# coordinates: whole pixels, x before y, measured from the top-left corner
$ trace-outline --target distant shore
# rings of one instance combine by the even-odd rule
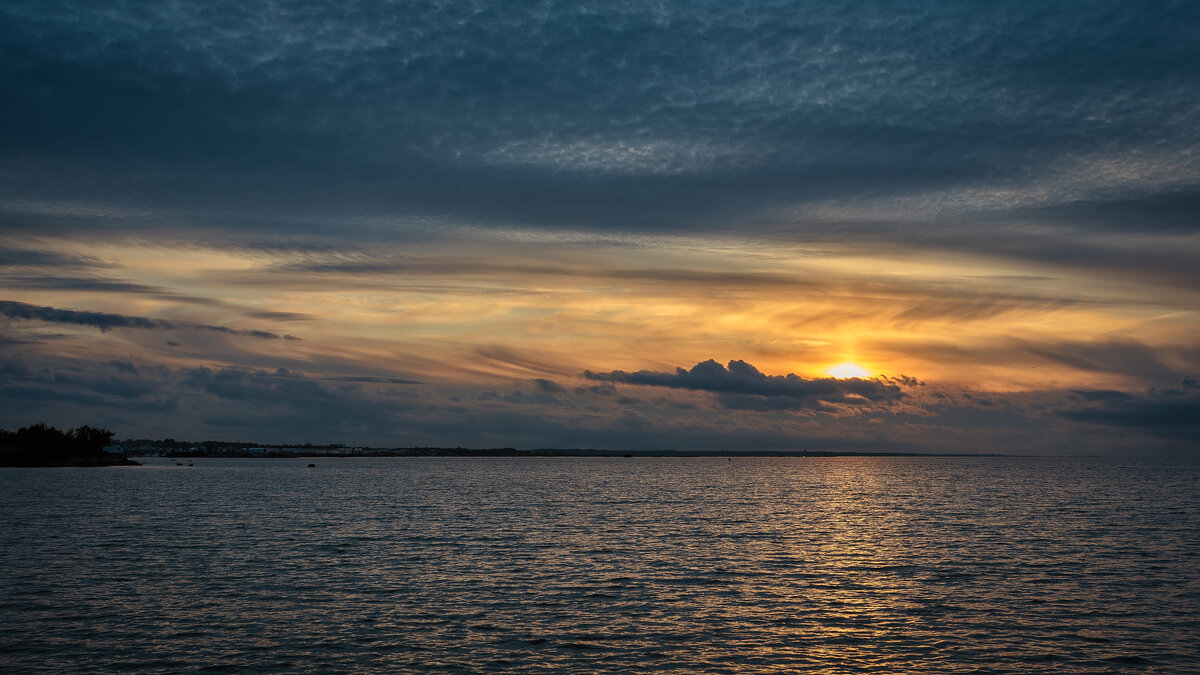
[[[875,452],[839,451],[761,451],[749,450],[727,451],[693,451],[675,450],[627,451],[596,449],[544,449],[524,450],[512,448],[439,448],[423,447],[386,449],[359,448],[351,452],[266,449],[260,452],[235,451],[229,452],[182,451],[161,453],[162,457],[181,458],[338,458],[361,457],[623,457],[627,458],[650,457],[879,457],[1002,457],[1007,455],[992,453]]]
[[[135,465],[139,464],[130,459],[124,448],[112,444],[114,433],[106,428],[84,425],[63,431],[44,423],[37,423],[20,428],[14,432],[0,429],[0,467],[93,467]]]
[[[48,458],[31,453],[0,452],[0,468],[43,468],[78,467],[140,466],[139,462],[120,455],[104,456],[87,456]]]

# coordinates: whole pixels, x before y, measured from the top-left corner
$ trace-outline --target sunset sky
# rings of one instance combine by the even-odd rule
[[[988,452],[1053,454],[1195,452],[1200,445],[1200,4],[1193,2],[549,2],[15,1],[0,7],[0,426],[101,424],[127,437],[470,447]]]

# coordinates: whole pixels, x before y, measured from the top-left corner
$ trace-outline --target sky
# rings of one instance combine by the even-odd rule
[[[1198,452],[1200,445],[1200,4],[1193,2],[793,2],[769,0],[595,2],[102,0],[0,1],[0,427],[101,425],[121,436],[361,445],[674,450],[792,450],[1131,455]]]

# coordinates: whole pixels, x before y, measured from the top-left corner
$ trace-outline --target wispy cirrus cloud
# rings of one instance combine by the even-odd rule
[[[78,325],[94,327],[104,331],[127,328],[132,329],[157,330],[188,330],[209,331],[256,338],[296,340],[301,339],[294,336],[253,329],[236,329],[225,326],[167,320],[108,313],[54,308],[11,301],[0,301],[0,314],[8,318],[58,324]]]
[[[33,268],[76,269],[102,268],[111,266],[94,258],[70,254],[51,250],[0,246],[0,268],[18,267]]]

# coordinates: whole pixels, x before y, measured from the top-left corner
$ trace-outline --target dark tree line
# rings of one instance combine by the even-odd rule
[[[62,464],[91,464],[110,463],[103,449],[113,441],[114,433],[107,429],[85,425],[63,431],[43,423],[19,428],[16,432],[0,430],[0,464],[11,466],[28,466]]]

